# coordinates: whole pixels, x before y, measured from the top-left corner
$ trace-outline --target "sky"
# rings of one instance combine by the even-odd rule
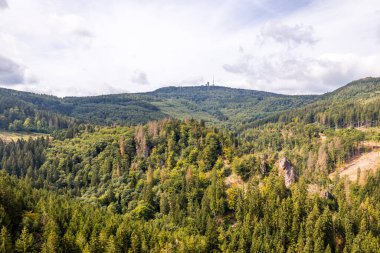
[[[167,86],[184,86],[201,85],[214,80],[216,85],[268,91],[287,94],[319,94],[331,91],[354,80],[370,76],[380,76],[380,0],[372,0],[191,0],[90,0],[0,0],[0,86],[8,88],[62,96],[79,96],[129,92],[144,92]]]

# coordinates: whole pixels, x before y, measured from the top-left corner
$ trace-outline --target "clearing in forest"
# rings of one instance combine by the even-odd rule
[[[244,181],[241,179],[242,178],[235,173],[233,171],[229,176],[225,178],[224,182],[227,187],[236,186],[239,188],[243,188],[244,184]]]
[[[16,141],[20,139],[28,140],[30,138],[35,139],[42,136],[46,137],[48,134],[37,133],[23,132],[18,132],[4,131],[0,131],[0,139],[1,139],[6,142]]]
[[[336,172],[330,174],[330,178],[333,178],[338,172],[341,177],[347,176],[350,181],[357,181],[358,171],[360,168],[360,177],[359,181],[361,184],[365,180],[366,176],[370,171],[374,171],[379,168],[380,164],[380,148],[375,148],[372,152],[364,153],[354,159],[348,163],[339,168],[337,168]]]

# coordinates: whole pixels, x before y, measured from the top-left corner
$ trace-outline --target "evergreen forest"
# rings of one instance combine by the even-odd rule
[[[380,252],[380,171],[377,164],[369,169],[361,166],[348,176],[343,173],[348,164],[365,155],[377,153],[380,148],[380,78],[367,78],[352,82],[337,90],[323,95],[293,96],[215,86],[183,87],[168,87],[147,93],[65,98],[0,89],[0,128],[4,133],[21,132],[25,138],[0,140],[0,252],[121,252],[314,252],[318,253],[351,252]],[[28,133],[41,133],[41,136],[28,137]]]

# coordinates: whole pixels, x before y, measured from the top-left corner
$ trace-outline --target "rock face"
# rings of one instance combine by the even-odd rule
[[[298,177],[297,176],[293,166],[292,166],[290,161],[286,158],[283,158],[279,160],[279,173],[282,175],[284,175],[285,183],[286,188],[290,188],[290,185],[296,181]]]
[[[260,170],[263,176],[267,175],[267,174],[269,170],[267,165],[266,162],[261,162],[260,165]]]
[[[267,155],[263,155],[260,160],[260,170],[263,176],[267,175],[269,171],[269,168],[267,162],[267,157],[268,159]]]

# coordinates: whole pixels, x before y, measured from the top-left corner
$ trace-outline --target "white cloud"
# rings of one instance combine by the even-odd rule
[[[264,44],[266,38],[272,39],[280,43],[286,43],[289,47],[293,47],[303,43],[310,44],[314,44],[318,41],[315,37],[314,32],[312,26],[308,26],[296,24],[297,25],[291,26],[279,23],[271,22],[267,22],[263,27],[261,31],[261,35],[264,39]]]
[[[180,81],[179,84],[185,86],[193,86],[202,85],[206,83],[205,78],[201,76],[194,76],[196,77],[185,79]]]
[[[353,1],[347,1],[343,7],[338,1],[319,1],[306,10],[290,15],[280,20],[270,21],[262,26],[259,35],[253,39],[254,43],[243,45],[244,50],[238,50],[240,56],[222,66],[226,71],[240,77],[245,87],[292,94],[319,93],[330,91],[355,79],[371,76],[379,76],[380,55],[376,53],[380,48],[373,33],[376,29],[376,14],[373,10],[374,1],[367,1],[359,4]]]
[[[359,57],[353,54],[341,55],[343,54],[329,54],[321,55],[316,58],[303,57],[294,53],[285,52],[281,54],[265,55],[265,57],[257,58],[251,56],[243,55],[236,65],[224,65],[225,70],[230,72],[244,75],[247,83],[253,83],[255,88],[260,90],[275,91],[280,93],[293,94],[302,94],[323,93],[337,88],[353,80],[373,75],[377,70],[377,65],[379,58],[371,56],[365,57]]]
[[[8,4],[6,0],[0,0],[0,9],[3,9],[8,8]]]
[[[132,92],[145,91],[168,85],[196,85],[211,81],[214,75],[216,83],[229,86],[292,93],[326,92],[353,79],[369,76],[378,76],[380,63],[379,46],[378,10],[380,6],[377,0],[348,0],[343,3],[339,0],[327,0],[313,1],[309,0],[291,1],[259,0],[185,1],[165,0],[149,1],[95,0],[91,1],[81,0],[36,0],[32,1],[12,0],[10,8],[0,13],[0,50],[29,73],[34,73],[39,79],[32,85],[21,84],[12,87],[62,95],[85,95],[127,90]],[[0,0],[0,5],[7,2]]]
[[[70,14],[66,15],[62,15],[52,14],[48,18],[49,39],[53,50],[73,50],[78,49],[82,50],[87,49],[91,46],[94,36],[90,30],[86,26],[86,20],[82,17],[78,15]]]
[[[145,72],[139,70],[135,70],[132,76],[131,81],[136,84],[142,85],[146,85],[150,83],[149,82],[147,76]]]
[[[16,85],[12,86],[12,89],[21,90],[23,91],[34,92],[51,95],[55,95],[60,97],[69,96],[89,96],[102,95],[113,94],[128,93],[129,91],[123,88],[115,87],[106,83],[98,85],[91,87],[71,86],[59,87],[46,86],[33,83],[35,84],[21,85]]]

